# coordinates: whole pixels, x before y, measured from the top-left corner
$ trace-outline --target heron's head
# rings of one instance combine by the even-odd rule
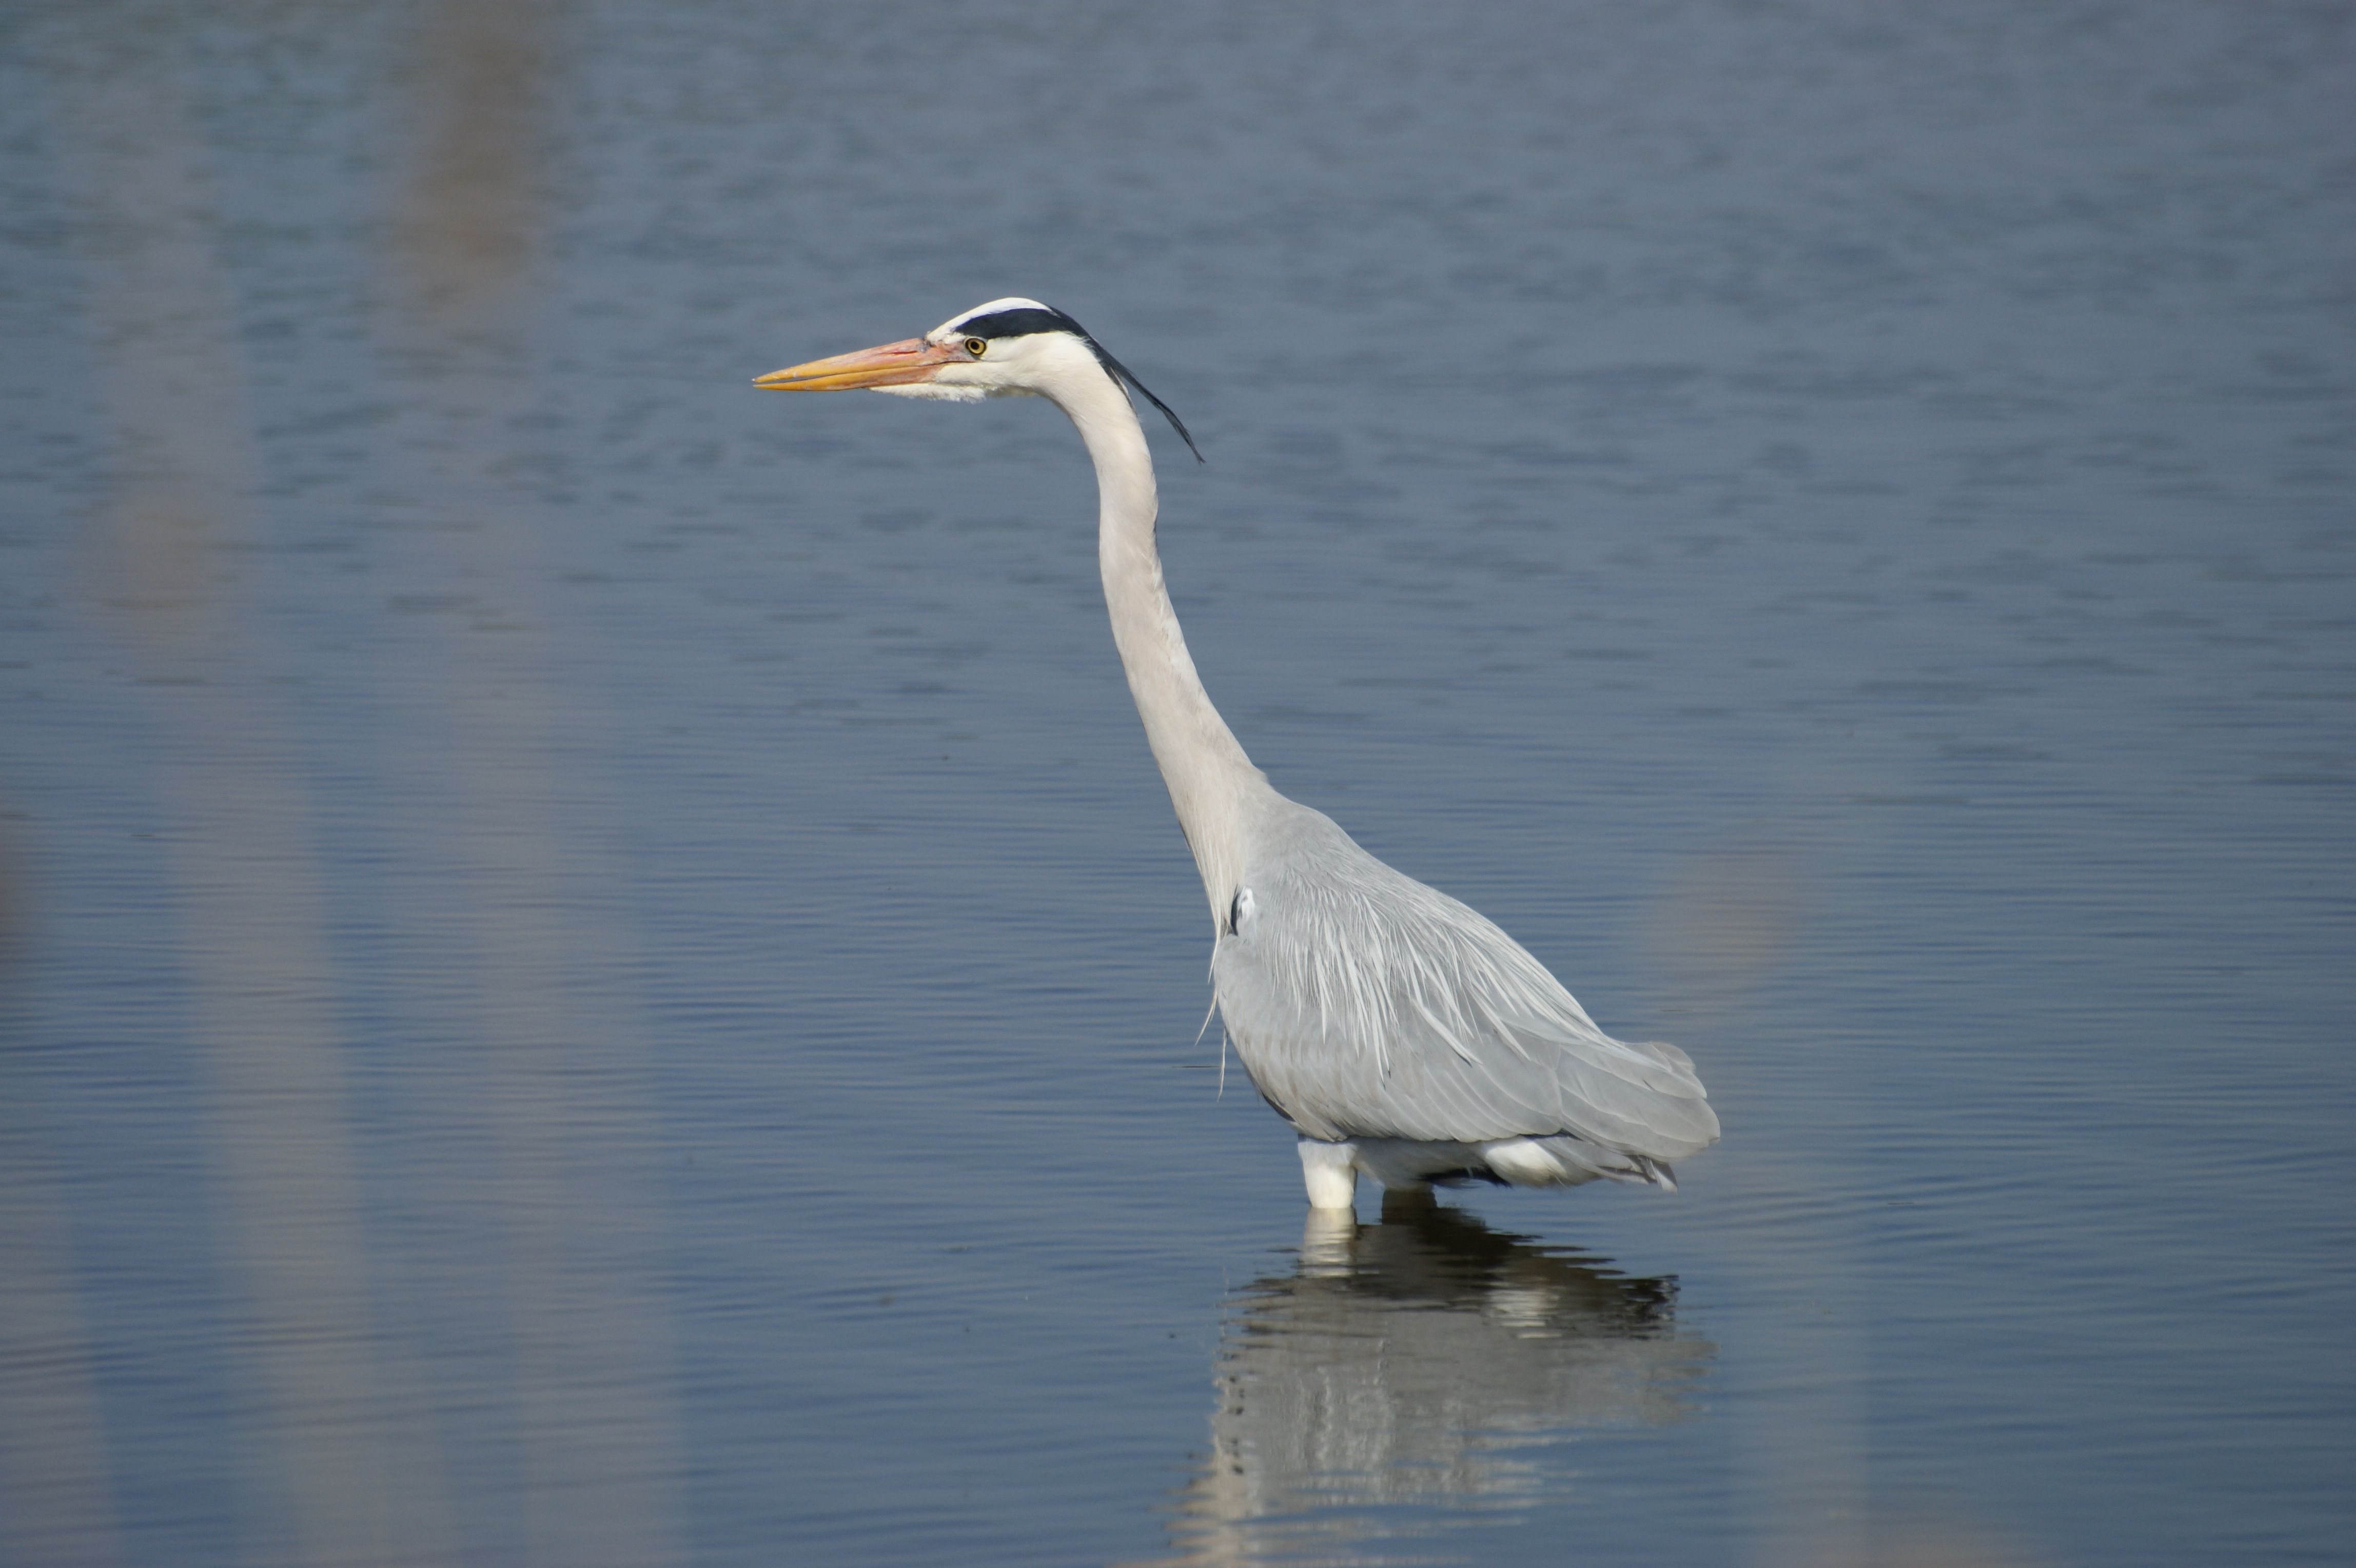
[[[774,390],[823,391],[864,389],[908,396],[961,400],[1010,395],[1054,395],[1076,378],[1109,378],[1116,385],[1135,389],[1165,415],[1193,451],[1194,443],[1178,417],[1074,320],[1063,312],[1027,298],[1007,297],[977,306],[921,336],[797,365],[755,379],[755,385]]]

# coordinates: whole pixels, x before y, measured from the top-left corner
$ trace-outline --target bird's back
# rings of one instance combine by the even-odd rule
[[[1386,1138],[1464,1143],[1564,1134],[1656,1162],[1680,1158],[1715,1143],[1719,1125],[1688,1058],[1673,1046],[1618,1042],[1603,1033],[1556,978],[1501,929],[1464,904],[1402,875],[1366,853],[1323,814],[1275,796],[1254,828],[1244,876],[1214,954],[1214,975],[1222,1020],[1260,1092],[1302,1132],[1319,1139]]]

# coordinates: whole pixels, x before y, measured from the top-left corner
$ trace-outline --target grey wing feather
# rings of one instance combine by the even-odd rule
[[[1301,1130],[1321,1138],[1382,1137],[1464,1142],[1564,1133],[1659,1162],[1686,1156],[1716,1142],[1719,1126],[1687,1057],[1672,1046],[1621,1042],[1604,1034],[1550,972],[1501,929],[1465,905],[1397,872],[1367,854],[1323,815],[1288,801],[1235,898],[1235,929],[1220,936],[1213,972],[1223,1022],[1260,1091]]]

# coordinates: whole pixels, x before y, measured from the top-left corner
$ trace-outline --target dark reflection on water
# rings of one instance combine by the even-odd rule
[[[1587,1431],[1662,1426],[1697,1414],[1696,1383],[1717,1348],[1676,1326],[1675,1281],[1622,1275],[1605,1260],[1492,1229],[1477,1218],[1419,1195],[1387,1195],[1376,1225],[1311,1211],[1293,1273],[1262,1278],[1238,1294],[1219,1349],[1210,1447],[1176,1506],[1174,1564],[1376,1562],[1349,1549],[1371,1540],[1438,1533],[1467,1514],[1508,1515],[1569,1489],[1567,1466],[1554,1449]]]

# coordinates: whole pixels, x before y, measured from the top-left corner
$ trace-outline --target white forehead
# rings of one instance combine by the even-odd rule
[[[946,321],[927,335],[928,338],[937,339],[952,334],[966,322],[1003,311],[1022,309],[1045,311],[1049,308],[1036,300],[1019,296],[1008,296],[979,305]]]

